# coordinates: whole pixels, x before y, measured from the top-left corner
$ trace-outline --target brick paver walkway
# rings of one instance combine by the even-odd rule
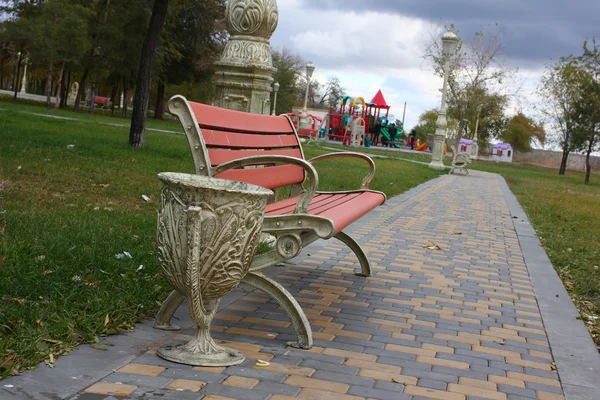
[[[367,279],[352,275],[358,268],[355,257],[340,242],[328,241],[309,249],[296,265],[274,269],[273,275],[291,291],[305,309],[314,331],[315,346],[309,351],[286,348],[285,342],[295,338],[288,319],[273,300],[259,292],[248,293],[218,313],[213,327],[214,337],[224,344],[244,352],[247,358],[243,365],[226,368],[194,368],[167,362],[157,357],[152,349],[88,388],[75,398],[82,400],[111,399],[118,396],[170,399],[337,399],[439,399],[443,400],[506,399],[558,400],[564,398],[533,288],[500,182],[495,175],[476,173],[472,177],[453,176],[440,178],[420,189],[393,199],[358,224],[350,231],[364,246],[374,266],[375,276]],[[168,342],[182,341],[192,329],[164,337]],[[254,366],[256,359],[272,362],[267,368]],[[423,248],[430,243],[439,246],[440,250]]]

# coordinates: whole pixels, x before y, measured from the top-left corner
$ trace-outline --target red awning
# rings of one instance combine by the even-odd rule
[[[377,108],[383,108],[388,109],[392,106],[389,106],[386,102],[381,90],[379,90],[375,96],[371,101],[371,103],[375,104],[376,109]]]

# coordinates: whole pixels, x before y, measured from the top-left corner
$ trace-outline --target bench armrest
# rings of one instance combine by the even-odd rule
[[[369,189],[369,186],[375,174],[376,168],[374,161],[371,158],[364,154],[352,152],[341,152],[339,153],[331,153],[319,156],[309,160],[311,164],[321,161],[325,159],[342,158],[357,158],[365,160],[369,164],[370,170],[369,174],[363,179],[360,189]]]
[[[318,174],[314,167],[308,162],[302,159],[288,156],[256,156],[246,157],[222,164],[212,169],[212,177],[227,170],[233,169],[245,166],[255,165],[276,164],[291,164],[299,166],[303,168],[307,177],[310,181],[310,187],[301,194],[295,208],[294,213],[307,213],[307,209],[310,202],[314,196],[318,188]]]

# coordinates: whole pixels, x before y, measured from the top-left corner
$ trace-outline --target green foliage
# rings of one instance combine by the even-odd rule
[[[531,146],[533,139],[537,140],[539,144],[543,145],[545,142],[545,131],[542,125],[535,122],[531,119],[527,117],[522,113],[519,113],[511,118],[507,125],[506,129],[501,133],[500,137],[504,143],[510,143],[516,151],[523,152],[527,152],[531,151]]]
[[[436,123],[438,116],[438,110],[427,110],[422,113],[419,117],[418,124],[414,128],[417,134],[416,138],[423,142],[427,139],[427,135],[435,133],[436,127]]]
[[[280,87],[277,95],[276,114],[279,115],[287,112],[291,112],[301,91],[301,87],[305,89],[305,82],[302,86],[298,84],[297,76],[303,67],[302,59],[285,48],[279,50],[273,50],[272,54],[273,60],[273,66],[278,69],[274,76],[274,81],[279,83]],[[272,95],[272,104],[274,99],[274,95]]]

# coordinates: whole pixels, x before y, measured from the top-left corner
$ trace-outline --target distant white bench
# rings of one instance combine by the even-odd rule
[[[455,146],[452,144],[451,148],[453,152],[452,168],[450,170],[449,174],[453,173],[455,169],[460,169],[461,172],[468,176],[470,171],[466,168],[472,161],[469,153],[464,152],[458,153]]]

